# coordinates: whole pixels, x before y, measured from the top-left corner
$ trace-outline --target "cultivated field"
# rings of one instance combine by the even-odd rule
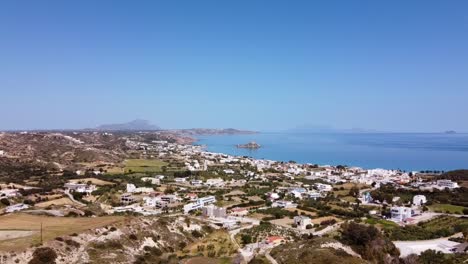
[[[465,207],[448,204],[435,204],[428,206],[431,211],[437,212],[457,214],[463,214],[463,209],[464,211]]]
[[[161,172],[163,166],[167,166],[169,164],[168,163],[158,160],[135,159],[134,159],[129,159],[124,162],[125,166],[125,172]]]
[[[124,217],[117,216],[86,218],[52,217],[30,215],[26,214],[10,214],[8,215],[0,216],[0,231],[35,231],[32,233],[28,233],[28,236],[2,240],[0,238],[0,251],[19,251],[29,247],[32,245],[38,245],[40,242],[40,234],[41,222],[43,227],[43,241],[48,241],[60,236],[83,232],[87,230],[96,228],[117,223],[124,220]],[[19,235],[12,233],[8,233],[14,235]]]

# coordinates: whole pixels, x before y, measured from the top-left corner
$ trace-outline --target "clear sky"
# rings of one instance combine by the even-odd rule
[[[280,1],[268,0],[204,1],[102,1],[44,1],[1,1],[0,9],[0,129],[81,128],[142,118],[165,128],[209,127],[213,128],[230,127],[261,130],[284,129],[307,125],[325,125],[340,128],[356,127],[390,131],[440,131],[449,130],[468,131],[468,1],[374,1]]]

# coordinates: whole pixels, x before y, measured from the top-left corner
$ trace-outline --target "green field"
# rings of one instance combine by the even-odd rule
[[[465,209],[465,207],[448,204],[435,204],[428,206],[431,211],[438,212],[446,213],[447,212],[454,214],[463,214],[463,209]]]
[[[389,236],[393,240],[424,240],[433,239],[450,236],[458,232],[468,231],[468,219],[460,217],[446,216],[440,216],[425,222],[421,222],[416,225],[408,225],[404,227],[398,227],[400,226],[386,228],[385,231]]]
[[[129,159],[124,162],[125,166],[125,173],[132,172],[161,172],[163,166],[167,166],[169,164],[168,163],[158,160],[136,159]]]
[[[376,225],[385,229],[387,228],[388,229],[398,227],[398,226],[399,225],[394,222],[382,219],[368,218],[370,219],[366,219],[366,223],[373,225]]]

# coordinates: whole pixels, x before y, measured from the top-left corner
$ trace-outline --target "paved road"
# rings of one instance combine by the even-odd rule
[[[448,240],[450,237],[442,238],[430,240],[403,241],[393,241],[394,245],[400,250],[402,258],[411,254],[419,254],[426,250],[431,249],[445,253],[454,253],[449,250],[458,245],[459,243]],[[453,236],[459,235],[458,233]]]

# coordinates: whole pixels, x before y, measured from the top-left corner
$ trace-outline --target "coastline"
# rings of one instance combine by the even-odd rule
[[[206,145],[205,149],[210,152],[219,153],[235,156],[246,156],[258,159],[264,159],[287,162],[292,160],[302,164],[343,165],[367,168],[378,168],[408,171],[435,170],[445,171],[463,168],[468,160],[468,134],[447,135],[442,133],[297,133],[262,132],[252,135],[198,135],[192,145]],[[257,141],[263,148],[255,149],[248,149],[238,148],[234,146],[251,141]]]

